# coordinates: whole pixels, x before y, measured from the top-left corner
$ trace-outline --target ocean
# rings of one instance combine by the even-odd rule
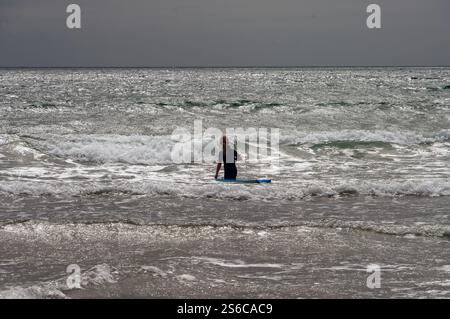
[[[181,298],[222,297],[245,298],[450,298],[450,68],[238,68],[202,69],[1,69],[0,77],[0,298],[176,297]],[[176,143],[172,135],[175,129],[193,130],[194,121],[202,121],[203,128],[259,128],[279,130],[277,167],[269,166],[270,154],[256,162],[237,161],[238,178],[271,178],[272,184],[227,184],[215,182],[215,161],[174,163],[172,154]],[[368,280],[373,264],[381,271],[380,287],[370,287]],[[67,283],[73,274],[67,269],[71,264],[79,268],[80,290]]]

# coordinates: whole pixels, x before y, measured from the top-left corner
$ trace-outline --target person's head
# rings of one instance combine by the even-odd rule
[[[225,134],[224,136],[223,134],[222,139],[222,144],[223,148],[226,148],[228,141],[228,140]]]

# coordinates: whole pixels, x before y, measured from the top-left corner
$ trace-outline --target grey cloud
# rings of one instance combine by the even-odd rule
[[[448,17],[450,1],[446,0],[302,0],[128,0],[73,0],[69,1],[53,0],[0,0],[0,66],[233,66],[390,65],[450,65],[450,23]],[[365,6],[374,2],[381,5],[383,30],[368,30],[365,26]],[[68,30],[65,26],[66,17],[65,8],[69,3],[78,3],[82,8],[82,30]]]

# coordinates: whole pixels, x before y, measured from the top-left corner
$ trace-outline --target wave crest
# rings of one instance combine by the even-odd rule
[[[402,131],[398,132],[381,130],[370,131],[362,130],[343,130],[341,131],[327,131],[295,133],[286,134],[280,137],[280,143],[290,145],[313,144],[317,144],[335,142],[350,142],[373,143],[384,143],[404,145],[410,145],[426,143],[445,142],[450,140],[450,130],[443,130],[439,132],[431,134],[423,134],[410,131]]]
[[[317,182],[299,185],[283,184],[275,180],[273,185],[227,185],[214,182],[210,183],[194,184],[174,182],[118,182],[114,185],[108,185],[92,182],[75,183],[71,182],[15,181],[6,181],[0,184],[0,193],[7,195],[52,196],[101,196],[107,194],[117,194],[178,197],[185,198],[209,198],[239,200],[300,200],[311,197],[362,196],[384,196],[388,197],[403,196],[426,196],[430,197],[441,196],[450,196],[450,181],[445,179],[433,180],[377,181],[363,181],[343,182],[334,184],[322,182]]]

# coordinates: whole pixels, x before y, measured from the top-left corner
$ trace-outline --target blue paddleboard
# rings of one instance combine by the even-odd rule
[[[263,183],[271,183],[271,180],[269,179],[227,179],[219,178],[215,181],[227,183],[258,183],[256,184]]]

